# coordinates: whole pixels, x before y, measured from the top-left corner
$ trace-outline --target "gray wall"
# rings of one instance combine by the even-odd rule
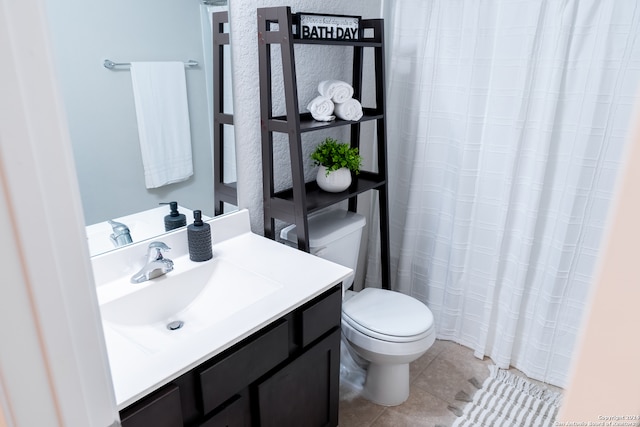
[[[47,0],[47,10],[57,69],[74,151],[86,223],[90,224],[158,206],[158,202],[174,200],[193,209],[201,209],[210,216],[213,212],[212,153],[209,132],[199,0],[112,0],[100,2],[91,2],[75,0]],[[131,76],[128,69],[112,71],[101,66],[106,57],[116,62],[186,60],[194,58],[201,66],[186,69],[194,167],[194,176],[183,182],[148,190],[145,186],[131,83]]]

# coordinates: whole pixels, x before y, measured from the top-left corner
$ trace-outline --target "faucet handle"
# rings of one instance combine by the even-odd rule
[[[158,248],[165,251],[169,251],[171,248],[167,246],[164,242],[158,241],[154,241],[149,244],[149,249],[156,248]]]
[[[110,236],[110,239],[116,248],[117,247],[131,243],[133,242],[131,237],[129,228],[125,224],[111,220],[106,221],[111,225],[113,232]]]
[[[148,260],[158,260],[163,259],[163,252],[168,252],[171,248],[163,242],[158,241],[154,241],[149,244],[148,249]]]

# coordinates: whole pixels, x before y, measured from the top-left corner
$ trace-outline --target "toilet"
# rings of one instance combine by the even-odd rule
[[[416,299],[398,292],[375,288],[366,288],[357,293],[349,289],[353,286],[353,276],[343,281],[342,333],[350,350],[367,370],[363,393],[363,397],[377,404],[388,406],[400,405],[409,398],[409,364],[425,353],[435,341],[434,317],[428,307]],[[366,222],[364,217],[356,213],[334,208],[309,217],[308,222],[310,253],[356,270],[363,226]],[[281,230],[280,236],[284,243],[296,247],[298,242],[294,224]]]

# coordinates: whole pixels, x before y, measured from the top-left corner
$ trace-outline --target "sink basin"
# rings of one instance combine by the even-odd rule
[[[121,283],[117,285],[128,290],[115,297],[104,292],[99,298],[104,325],[151,352],[156,352],[181,339],[188,337],[229,317],[278,290],[282,285],[267,278],[252,272],[222,258],[215,258],[185,271],[179,271],[178,267],[166,275],[139,284]]]

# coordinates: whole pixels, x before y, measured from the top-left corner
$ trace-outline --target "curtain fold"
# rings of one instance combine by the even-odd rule
[[[501,369],[513,365],[533,378],[564,387],[585,306],[623,150],[640,75],[640,44],[636,41],[640,26],[640,12],[634,0],[522,0],[517,2],[449,0],[392,0],[387,10],[387,92],[392,288],[424,301],[434,313],[439,338],[452,340],[473,348],[477,357],[489,356]],[[365,286],[379,286],[378,239],[371,238]]]

